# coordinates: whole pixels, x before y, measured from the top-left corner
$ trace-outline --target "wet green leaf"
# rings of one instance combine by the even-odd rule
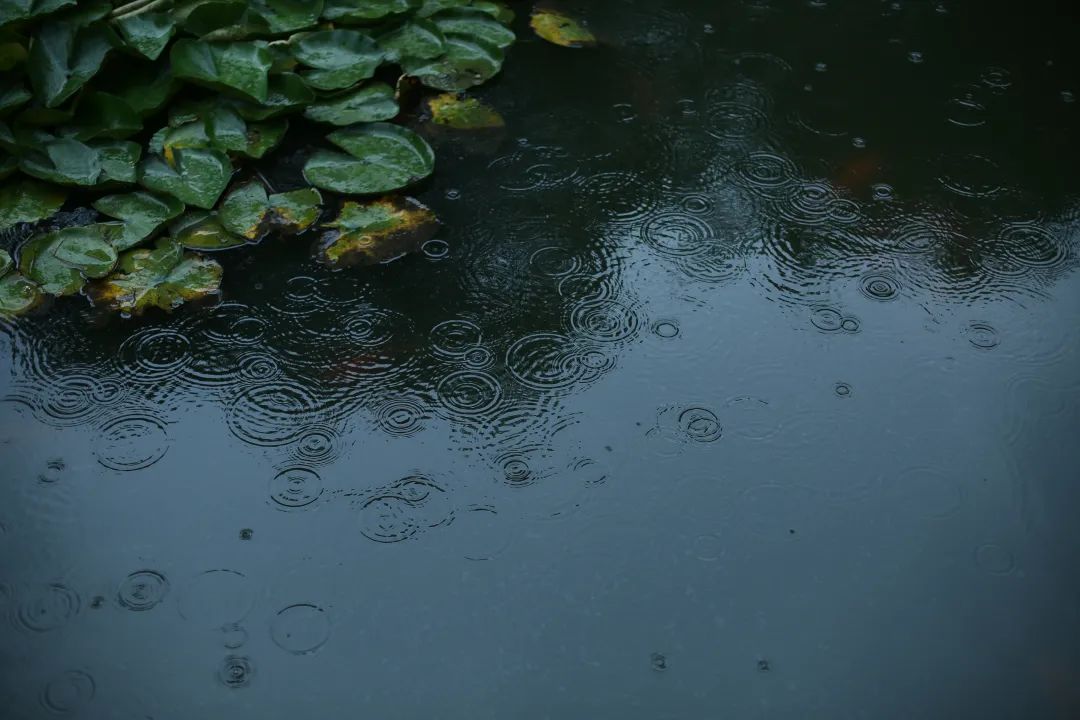
[[[94,141],[87,144],[73,138],[55,138],[44,143],[43,152],[31,152],[20,160],[20,168],[24,173],[43,180],[65,185],[92,186],[108,181],[135,183],[137,165],[141,150],[139,144],[123,141]]]
[[[0,180],[6,179],[17,170],[18,165],[18,161],[15,157],[8,155],[4,152],[0,150]]]
[[[455,93],[445,93],[425,100],[425,104],[433,122],[438,125],[457,130],[494,129],[504,127],[505,121],[497,111],[476,99],[462,96]]]
[[[315,94],[299,76],[293,73],[284,73],[270,77],[267,100],[262,103],[256,103],[241,101],[232,101],[232,105],[244,119],[252,121],[263,120],[294,112],[300,112],[308,105],[316,100]]]
[[[431,60],[404,59],[401,64],[405,72],[418,78],[425,85],[432,88],[447,91],[455,91],[464,90],[483,83],[496,75],[501,68],[504,53],[499,48],[479,40],[455,35],[446,37],[447,52],[441,57]]]
[[[289,232],[298,233],[311,227],[318,219],[321,212],[322,196],[316,188],[306,188],[298,190],[270,195],[268,199],[274,217],[274,226]]]
[[[394,96],[394,91],[390,86],[383,83],[372,83],[355,91],[310,105],[305,112],[305,116],[312,120],[343,126],[364,122],[371,122],[393,119],[398,113],[399,109]]]
[[[371,37],[356,30],[340,29],[309,33],[294,38],[290,43],[294,57],[301,63],[313,69],[300,73],[305,82],[312,87],[321,90],[334,90],[348,88],[360,81],[371,77],[383,59],[383,52]]]
[[[15,316],[24,314],[38,305],[42,298],[42,294],[38,285],[18,272],[10,272],[0,277],[0,315]]]
[[[213,295],[220,290],[222,268],[216,261],[191,253],[184,253],[182,246],[172,238],[161,238],[154,249],[135,249],[121,255],[117,271],[107,277],[88,286],[87,293],[94,304],[125,313],[140,313],[151,306],[170,311],[183,303]]]
[[[264,41],[210,43],[199,40],[182,39],[173,44],[170,53],[173,75],[218,90],[236,93],[255,102],[265,102],[268,98],[268,73],[272,59]]]
[[[434,23],[424,20],[412,20],[398,24],[377,36],[377,42],[389,61],[398,62],[403,58],[411,58],[417,60],[433,59],[445,54],[445,39],[442,33]]]
[[[3,0],[0,4],[0,27],[20,20],[25,20],[56,11],[64,7],[76,5],[75,0]]]
[[[494,19],[487,13],[480,10],[466,9],[444,11],[435,15],[431,19],[444,35],[452,34],[479,40],[502,49],[512,45],[516,38],[514,32]]]
[[[252,11],[262,17],[272,32],[276,34],[301,30],[311,27],[317,24],[324,8],[323,0],[256,0],[250,6]]]
[[[114,247],[119,251],[127,250],[150,237],[165,223],[179,216],[184,211],[184,204],[173,197],[156,195],[146,192],[139,191],[129,194],[104,196],[93,203],[94,208],[105,215],[123,221],[122,231],[119,237],[113,240]]]
[[[434,168],[434,155],[429,145],[420,137],[408,129],[384,123],[374,123],[343,129],[330,134],[327,139],[350,154],[347,155],[328,151],[316,151],[304,166],[304,177],[313,185],[321,189],[344,193],[369,194],[386,192],[408,186],[430,175]]]
[[[6,275],[14,266],[14,262],[9,254],[6,250],[0,249],[0,277]]]
[[[19,223],[40,221],[51,216],[60,209],[66,199],[66,194],[62,189],[32,180],[27,179],[0,185],[0,230]]]
[[[186,148],[172,150],[174,162],[170,165],[165,159],[155,156],[149,157],[143,162],[141,184],[148,189],[170,195],[187,204],[206,209],[212,208],[230,180],[232,173],[232,166],[227,156],[220,151],[203,148]]]
[[[446,10],[464,8],[483,12],[507,26],[513,22],[515,15],[513,11],[503,3],[486,0],[424,0],[423,4],[417,12],[418,17],[427,17]]]
[[[5,84],[0,86],[0,118],[25,104],[32,98],[32,94],[26,89],[22,82],[14,79]]]
[[[241,23],[247,9],[246,3],[229,0],[205,0],[194,4],[173,16],[179,19],[185,32],[201,37]]]
[[[141,131],[143,126],[140,115],[123,98],[104,92],[90,91],[82,94],[75,120],[78,129],[73,137],[85,141],[100,137],[116,139],[124,139]]]
[[[25,44],[22,42],[0,38],[0,71],[10,71],[18,65],[26,61],[28,55]]]
[[[120,80],[108,86],[107,90],[125,101],[140,117],[145,118],[160,111],[179,89],[180,83],[176,81],[167,65],[162,62],[154,65],[140,63],[134,67],[126,68]]]
[[[202,211],[195,211],[187,214],[171,226],[170,231],[174,239],[188,249],[192,249],[213,251],[230,249],[244,245],[248,242],[245,238],[231,233],[223,226],[218,215],[212,212]]]
[[[266,220],[270,210],[267,194],[263,186],[258,181],[251,181],[231,191],[222,202],[218,214],[222,227],[229,232],[248,240],[256,240],[266,232]]]
[[[418,249],[438,231],[440,225],[435,215],[429,208],[412,198],[397,196],[389,196],[363,203],[345,202],[337,219],[325,225],[333,230],[323,240],[319,249],[319,258],[331,266],[364,265],[387,261]]]
[[[128,47],[150,60],[156,60],[161,54],[169,42],[176,29],[176,24],[174,20],[169,14],[162,12],[144,12],[133,15],[124,16],[115,20],[115,26]]]
[[[76,92],[99,71],[106,56],[112,48],[115,35],[105,26],[100,24],[82,28],[71,22],[51,21],[46,23],[38,30],[30,51],[28,73],[35,94],[47,108],[53,108],[61,104]]]
[[[531,16],[530,24],[536,34],[544,40],[564,47],[579,48],[592,46],[596,44],[596,37],[577,20],[561,13],[550,10],[535,10]]]
[[[419,0],[326,0],[324,6],[323,17],[328,20],[347,23],[354,22],[364,23],[385,18],[392,15],[408,12],[419,5]]]
[[[117,260],[117,253],[110,240],[120,232],[116,225],[94,224],[85,226],[70,227],[34,237],[23,246],[20,253],[20,270],[25,276],[39,284],[44,292],[55,295],[69,295],[78,292],[89,278],[103,277],[113,269]]]

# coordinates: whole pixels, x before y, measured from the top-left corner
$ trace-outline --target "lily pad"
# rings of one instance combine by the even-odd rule
[[[334,267],[372,264],[386,261],[417,250],[438,231],[440,224],[432,210],[413,198],[397,196],[389,196],[363,203],[345,202],[337,219],[325,225],[333,229],[324,239],[319,248],[319,259]]]
[[[150,237],[165,223],[181,214],[184,209],[184,204],[173,197],[156,195],[146,192],[139,191],[129,194],[104,196],[93,203],[93,207],[100,212],[123,222],[121,235],[112,243],[118,251],[127,250]]]
[[[140,117],[145,118],[160,111],[179,89],[179,84],[172,75],[170,69],[163,64],[140,64],[136,67],[126,69],[120,81],[108,87],[109,92],[123,99]]]
[[[25,222],[35,222],[48,218],[60,209],[66,199],[66,193],[60,188],[28,179],[0,186],[0,230]]]
[[[481,10],[468,9],[446,10],[435,15],[430,18],[444,35],[452,34],[476,39],[503,49],[513,44],[516,38],[514,32],[496,20],[489,14]]]
[[[266,231],[265,222],[270,210],[267,194],[263,186],[258,181],[251,181],[230,192],[222,202],[218,213],[218,217],[224,229],[233,234],[251,240],[256,240]]]
[[[324,8],[323,0],[256,0],[250,6],[250,10],[260,16],[266,23],[272,33],[276,34],[280,33],[293,32],[311,27],[317,24]]]
[[[306,188],[298,190],[270,195],[268,201],[274,216],[274,226],[289,232],[299,233],[311,227],[318,219],[321,212],[322,196],[316,188]]]
[[[38,305],[42,298],[42,294],[38,285],[18,272],[9,272],[0,277],[0,315],[13,316],[21,315],[29,311]]]
[[[550,10],[537,10],[531,15],[530,24],[536,34],[543,39],[551,43],[565,47],[576,48],[590,47],[596,44],[596,37],[577,20],[564,14]]]
[[[20,168],[23,172],[36,178],[64,185],[93,186],[106,181],[112,181],[129,183],[135,181],[136,167],[141,151],[139,144],[123,141],[105,141],[84,143],[74,138],[55,138],[44,143],[44,152],[29,153],[21,159]]]
[[[434,124],[456,130],[475,130],[503,128],[506,122],[496,110],[474,98],[465,97],[455,93],[445,93],[425,100],[425,104]]]
[[[502,50],[497,47],[471,37],[448,35],[446,39],[446,53],[438,58],[432,60],[406,59],[402,60],[402,68],[409,74],[418,78],[425,85],[435,89],[447,91],[459,91],[482,84],[497,74],[501,68],[504,56]]]
[[[323,12],[323,17],[328,20],[347,23],[352,22],[364,23],[385,18],[393,15],[407,12],[413,9],[419,4],[418,0],[326,0]]]
[[[21,81],[16,80],[0,86],[0,118],[30,101],[33,96],[24,86]]]
[[[173,238],[186,248],[200,250],[213,251],[230,249],[247,244],[247,239],[231,233],[224,227],[216,213],[203,211],[194,211],[178,220],[170,229]]]
[[[84,141],[100,137],[119,139],[125,139],[141,131],[143,127],[141,116],[123,99],[115,95],[99,91],[83,92],[75,119],[77,130],[75,137]]]
[[[220,151],[201,148],[173,149],[172,155],[174,159],[172,166],[162,158],[153,155],[143,162],[141,184],[148,189],[170,195],[187,204],[206,209],[212,208],[231,178],[233,168],[227,156]]]
[[[300,77],[292,72],[270,76],[267,99],[261,103],[233,101],[232,105],[243,118],[250,121],[263,120],[294,112],[301,112],[306,106],[315,101],[316,95]]]
[[[61,104],[79,90],[101,69],[102,63],[114,44],[115,36],[106,26],[98,24],[83,28],[72,22],[52,21],[44,24],[37,32],[29,54],[28,72],[35,94],[48,109]]]
[[[307,85],[320,90],[337,90],[351,87],[360,81],[372,77],[384,57],[384,53],[370,36],[355,30],[339,29],[315,32],[299,36],[291,42],[293,56],[300,62],[312,69],[301,73]]]
[[[445,38],[442,32],[434,23],[424,20],[409,20],[385,31],[377,37],[377,42],[389,61],[398,62],[403,58],[422,60],[440,57],[445,51]]]
[[[465,8],[484,12],[505,25],[511,24],[515,17],[515,12],[503,3],[489,0],[424,0],[423,4],[417,12],[418,17],[427,17],[446,10]]]
[[[304,113],[307,118],[340,126],[352,125],[356,123],[388,120],[394,118],[400,110],[395,100],[394,90],[384,83],[372,83],[364,87],[337,97],[312,104]]]
[[[161,238],[154,249],[134,249],[121,256],[117,271],[104,279],[93,283],[87,289],[87,293],[95,305],[126,313],[139,313],[150,307],[157,307],[169,312],[183,303],[213,295],[219,292],[223,270],[215,260],[192,253],[184,253],[182,246],[172,238]]]
[[[89,278],[103,277],[113,269],[117,260],[117,253],[111,241],[119,232],[119,227],[104,224],[70,227],[34,237],[22,247],[20,254],[20,270],[25,276],[38,283],[44,292],[55,295],[69,295],[78,292]]]
[[[0,26],[22,20],[27,20],[37,16],[53,12],[67,6],[72,6],[76,4],[75,0],[4,0],[0,5]]]
[[[387,192],[408,186],[430,175],[434,168],[434,153],[423,139],[408,129],[384,123],[373,123],[366,125],[346,128],[330,134],[327,139],[350,154],[347,155],[328,151],[316,151],[304,166],[304,175],[308,182],[319,188],[342,193],[371,194]]]
[[[126,46],[134,50],[141,55],[151,60],[156,60],[161,54],[169,42],[176,29],[176,24],[174,20],[169,14],[162,12],[143,12],[117,18],[114,23],[125,42]]]
[[[209,43],[202,40],[182,39],[174,43],[170,51],[172,70],[175,77],[188,80],[214,89],[236,93],[245,98],[264,103],[268,97],[268,72],[272,62],[272,57],[263,41]]]

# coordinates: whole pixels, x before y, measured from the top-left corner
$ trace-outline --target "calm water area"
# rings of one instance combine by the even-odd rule
[[[481,719],[942,718],[1080,718],[1080,276],[1080,104],[1076,26],[1064,3],[1004,4],[969,1],[602,0],[561,6],[587,21],[602,42],[595,49],[562,49],[535,38],[519,2],[516,43],[499,78],[475,93],[505,115],[506,132],[480,141],[436,140],[437,172],[414,192],[445,225],[423,251],[384,265],[331,272],[310,258],[311,238],[268,238],[256,248],[217,255],[226,271],[219,305],[104,320],[77,298],[0,328],[0,717],[164,720],[345,717]],[[263,167],[273,183],[295,183],[298,154],[286,148]]]

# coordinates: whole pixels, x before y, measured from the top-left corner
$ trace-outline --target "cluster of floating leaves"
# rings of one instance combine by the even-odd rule
[[[324,213],[323,191],[366,198],[345,203],[337,220],[322,223],[329,231],[316,245],[316,255],[332,266],[385,261],[421,247],[438,227],[431,212],[411,198],[378,196],[412,187],[434,172],[435,155],[425,138],[404,124],[419,85],[443,94],[426,98],[416,126],[426,134],[493,129],[505,124],[497,111],[460,93],[488,81],[500,71],[507,48],[514,43],[513,10],[490,0],[291,1],[191,0],[176,2],[59,0],[0,5],[0,182],[0,231],[26,223],[40,223],[14,254],[0,249],[0,315],[23,315],[47,297],[84,293],[95,305],[132,315],[154,306],[165,310],[219,293],[222,265],[204,254],[257,243],[269,234],[302,234],[314,228]],[[283,143],[293,120],[300,118],[337,128],[304,160],[302,174],[309,187],[274,193],[255,165]],[[532,24],[543,38],[567,46],[588,46],[591,35],[571,18],[538,10]],[[91,205],[104,219],[68,227],[40,226],[66,203],[69,189],[99,193]],[[397,76],[397,89],[383,81]]]

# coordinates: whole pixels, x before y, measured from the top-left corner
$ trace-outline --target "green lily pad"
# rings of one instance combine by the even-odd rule
[[[394,91],[390,86],[383,83],[372,83],[355,91],[310,105],[304,113],[306,117],[312,120],[343,126],[364,122],[372,122],[392,119],[398,114],[399,108],[395,100]]]
[[[250,10],[260,16],[274,34],[293,32],[311,27],[317,24],[324,8],[323,0],[256,0],[250,6]]]
[[[120,237],[112,241],[114,246],[119,251],[127,250],[150,237],[165,223],[181,214],[184,209],[184,204],[175,198],[168,196],[159,196],[146,192],[139,191],[129,194],[104,196],[93,203],[94,208],[107,216],[123,221]]]
[[[26,61],[28,56],[27,50],[23,42],[5,39],[0,36],[0,71],[9,71]]]
[[[365,265],[384,262],[417,250],[438,231],[440,224],[432,210],[413,198],[397,196],[389,196],[363,203],[345,202],[337,219],[325,225],[335,231],[326,234],[319,248],[319,259],[334,267],[350,265]]]
[[[294,233],[299,233],[311,227],[318,219],[321,213],[322,197],[318,190],[314,188],[305,188],[298,190],[270,195],[268,199],[271,210],[274,216],[274,226],[283,230]]]
[[[14,266],[14,262],[9,254],[6,250],[0,249],[0,277],[2,277],[8,273]]]
[[[21,81],[14,80],[6,84],[0,86],[0,118],[30,101],[33,96],[25,87]]]
[[[11,316],[16,316],[24,314],[38,305],[43,297],[38,285],[18,272],[10,272],[0,277],[0,315]]]
[[[303,173],[308,182],[321,189],[350,194],[371,194],[387,192],[408,186],[430,175],[434,168],[434,153],[424,140],[408,129],[384,123],[371,124],[347,128],[331,133],[327,139],[350,154],[347,155],[328,151],[318,151],[306,162]]]
[[[511,24],[515,17],[515,12],[501,2],[494,2],[490,0],[424,0],[423,4],[417,12],[417,17],[425,18],[446,10],[457,9],[469,9],[484,12],[505,25]]]
[[[264,42],[258,41],[213,43],[200,40],[183,39],[174,43],[170,51],[172,70],[175,77],[183,79],[218,90],[236,93],[245,98],[264,103],[268,97],[268,72],[273,59]]]
[[[91,186],[108,181],[131,183],[135,181],[137,164],[141,153],[141,147],[133,142],[119,141],[101,141],[84,143],[74,138],[55,138],[44,143],[44,152],[31,152],[20,160],[20,168],[23,172],[36,178],[64,185]]]
[[[481,10],[466,9],[446,10],[435,15],[430,18],[444,35],[452,34],[476,39],[503,49],[513,44],[516,38],[514,32],[496,20],[489,14]]]
[[[290,42],[294,57],[301,63],[313,69],[301,73],[304,80],[311,87],[321,90],[337,90],[351,87],[360,81],[371,77],[383,59],[383,52],[370,36],[355,30],[339,29],[315,32],[298,36]]]
[[[535,10],[531,17],[530,24],[536,34],[543,39],[551,43],[565,47],[576,48],[589,47],[596,44],[596,37],[577,20],[564,14],[550,10]]]
[[[45,14],[53,12],[67,6],[76,5],[75,0],[4,0],[0,5],[0,26],[22,20],[27,20]]]
[[[152,156],[143,161],[141,184],[149,190],[168,194],[187,204],[206,209],[212,208],[228,183],[233,169],[227,155],[217,150],[201,148],[187,148],[172,150],[173,164],[160,157]]]
[[[141,131],[143,127],[141,116],[122,98],[108,93],[97,91],[83,93],[75,119],[77,131],[73,137],[85,141],[100,137],[116,139],[124,139]]]
[[[184,253],[182,245],[170,238],[161,238],[154,249],[134,249],[120,256],[118,270],[106,278],[88,285],[87,294],[95,305],[126,313],[138,314],[150,307],[156,307],[169,311],[184,303],[215,294],[219,291],[223,272],[221,266],[215,260],[192,253]]]
[[[116,35],[105,26],[100,24],[82,28],[72,22],[55,21],[46,23],[38,30],[31,48],[28,66],[29,77],[35,94],[47,108],[53,108],[61,104],[79,90],[100,70],[106,56],[113,47]]]
[[[121,17],[115,20],[114,24],[127,46],[149,60],[156,60],[161,54],[169,42],[176,29],[176,24],[174,20],[169,14],[162,12],[145,12]]]
[[[300,112],[308,105],[316,100],[315,92],[295,73],[281,73],[283,74],[270,76],[267,100],[261,103],[257,103],[233,100],[231,104],[244,119],[251,121],[264,120],[295,112]]]
[[[203,0],[199,2],[189,3],[187,7],[174,14],[175,18],[180,21],[185,32],[201,37],[238,25],[243,21],[247,8],[246,4],[232,0]]]
[[[446,53],[440,57],[432,60],[406,59],[402,60],[402,66],[406,73],[416,77],[425,85],[435,89],[447,91],[459,91],[482,84],[497,74],[501,68],[504,56],[502,50],[497,47],[473,38],[454,35],[447,35],[446,40]]]
[[[44,292],[55,295],[69,295],[78,292],[89,278],[103,277],[113,269],[117,260],[117,253],[110,240],[118,235],[120,229],[114,225],[94,224],[85,226],[70,227],[34,237],[23,246],[20,253],[20,271],[28,278],[38,283]]]
[[[136,66],[125,68],[123,75],[103,89],[120,98],[143,119],[163,109],[180,87],[165,62],[155,64],[131,63]]]
[[[258,181],[251,181],[230,192],[223,201],[218,212],[218,217],[223,228],[233,234],[249,240],[256,240],[266,232],[265,222],[270,210],[267,194],[264,187]]]
[[[36,222],[50,217],[57,212],[66,200],[66,194],[62,189],[32,180],[28,179],[0,186],[0,230],[25,222]]]
[[[346,23],[355,22],[364,23],[407,12],[413,9],[419,4],[418,0],[326,0],[324,6],[323,17],[328,20]]]
[[[0,180],[5,180],[17,170],[18,166],[18,160],[13,156],[8,155],[4,152],[0,150]]]
[[[424,20],[411,20],[399,24],[381,33],[377,38],[377,42],[390,62],[399,62],[403,57],[419,60],[438,58],[445,53],[445,39],[442,32],[434,23]]]
[[[213,251],[230,249],[244,245],[248,242],[245,238],[230,233],[222,224],[219,217],[216,213],[203,211],[195,211],[187,214],[172,225],[170,229],[173,238],[184,247],[190,249]]]
[[[474,98],[465,97],[455,93],[445,93],[425,100],[425,104],[431,119],[435,124],[455,130],[497,129],[505,126],[505,121],[496,110]]]

